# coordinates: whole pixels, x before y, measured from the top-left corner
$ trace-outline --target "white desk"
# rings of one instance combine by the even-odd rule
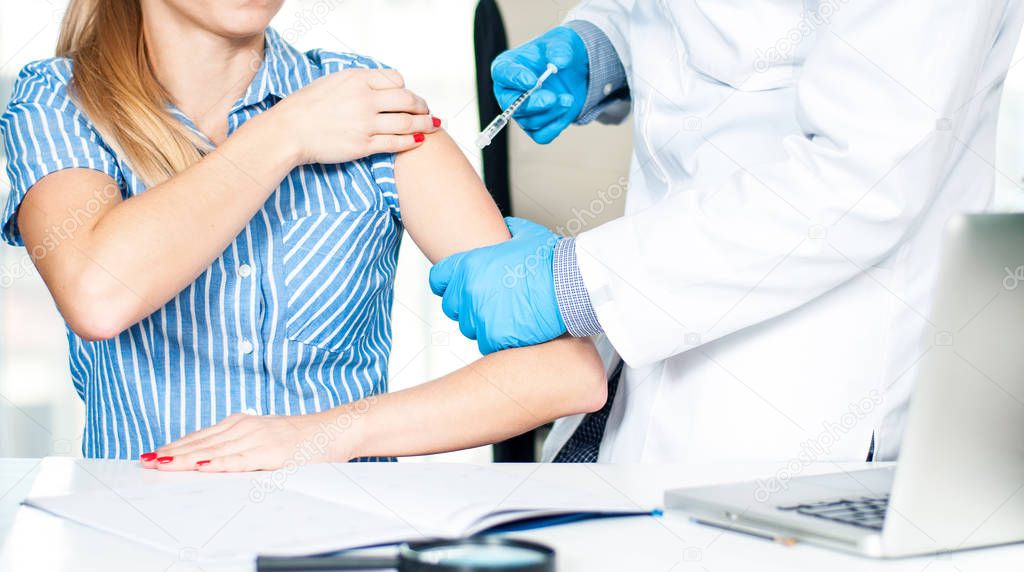
[[[974,572],[1024,569],[1024,544],[941,556],[889,561],[874,561],[835,553],[808,546],[784,547],[752,538],[695,525],[670,512],[663,517],[635,517],[584,522],[514,535],[547,543],[558,551],[559,571],[640,571],[679,572],[691,570],[705,572],[794,570],[801,569],[834,572],[873,570],[923,572]],[[196,474],[165,474],[140,470],[135,463],[104,461],[75,461],[68,459],[0,460],[0,539],[0,571],[27,571],[236,572],[254,570],[254,566],[196,564],[186,555],[177,557],[72,523],[18,504],[27,494],[46,495],[160,481],[211,478]],[[601,479],[640,505],[659,504],[664,488],[770,476],[774,468],[761,466],[711,466],[686,469],[676,466],[546,465],[521,467],[523,471],[542,471],[544,476],[570,483],[583,476]],[[250,475],[216,476],[212,478],[239,479],[249,483]],[[825,465],[806,472],[835,470],[835,465]],[[381,466],[379,470],[395,470],[395,465]]]

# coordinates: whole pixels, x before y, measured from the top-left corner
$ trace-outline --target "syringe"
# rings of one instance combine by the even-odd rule
[[[538,79],[534,86],[520,96],[490,123],[477,137],[476,142],[479,149],[483,149],[490,145],[494,138],[507,126],[513,115],[524,102],[537,91],[550,76],[558,72],[558,68],[553,64],[549,63],[545,71]]]

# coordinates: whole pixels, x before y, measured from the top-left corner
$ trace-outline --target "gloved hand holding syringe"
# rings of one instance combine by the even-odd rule
[[[549,63],[545,71],[538,79],[534,86],[528,90],[515,100],[482,131],[477,138],[476,143],[479,149],[483,149],[490,145],[494,138],[499,133],[507,126],[515,112],[536,92],[551,75],[558,73],[558,68],[553,64]]]

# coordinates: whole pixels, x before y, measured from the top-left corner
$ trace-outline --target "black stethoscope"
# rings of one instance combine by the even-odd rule
[[[322,557],[281,558],[277,557],[258,557],[257,562],[257,572],[289,572],[379,570],[396,570],[400,572],[555,572],[555,550],[538,543],[494,537],[475,537],[466,539],[421,541],[402,544],[394,556],[368,556],[342,555]]]

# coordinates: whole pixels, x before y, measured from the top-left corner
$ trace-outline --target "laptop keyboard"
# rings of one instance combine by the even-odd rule
[[[874,530],[881,531],[887,510],[889,495],[877,497],[864,497],[849,499],[841,499],[776,507],[783,511],[792,511],[802,515],[815,517]]]

